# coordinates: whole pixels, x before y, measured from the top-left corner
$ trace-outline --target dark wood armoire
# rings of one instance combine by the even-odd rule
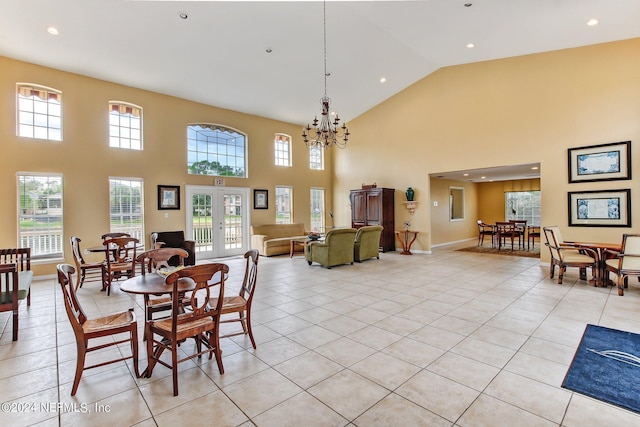
[[[350,194],[352,219],[352,227],[356,229],[366,225],[382,225],[384,228],[381,235],[380,242],[380,247],[383,252],[391,251],[395,251],[394,216],[394,199],[395,189],[387,188],[367,188],[365,189],[351,190]]]

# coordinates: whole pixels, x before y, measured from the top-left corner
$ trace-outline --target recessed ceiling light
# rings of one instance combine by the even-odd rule
[[[464,173],[464,174],[462,175],[466,177],[470,175],[468,173]]]
[[[534,166],[530,169],[534,170],[538,170],[540,168],[536,166]]]
[[[50,27],[47,27],[47,32],[52,35],[57,35],[59,34],[58,29],[52,26],[48,26]]]
[[[469,3],[465,3],[464,6],[467,7],[471,7],[472,5],[472,3],[468,2]]]
[[[476,46],[472,43],[469,43],[465,46],[468,48],[473,48]]]
[[[265,51],[267,53],[272,53],[273,50],[270,48],[266,48]]]
[[[599,22],[598,19],[594,18],[591,18],[587,23],[588,26],[594,26],[598,25]]]
[[[486,179],[486,176],[482,176],[481,179]]]
[[[380,79],[380,83],[384,83],[386,82],[386,78],[385,77],[381,77]]]
[[[179,11],[178,14],[179,18],[184,20],[188,19],[188,13],[184,11]]]

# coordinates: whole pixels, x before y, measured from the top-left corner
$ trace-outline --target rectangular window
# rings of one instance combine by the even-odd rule
[[[62,123],[61,92],[48,88],[31,85],[18,84],[17,89],[17,132],[18,136],[23,137],[58,141],[62,141]]]
[[[523,191],[521,192],[505,192],[505,205],[506,209],[505,216],[506,220],[527,220],[527,225],[540,225],[541,211],[541,191]]]
[[[110,232],[124,232],[144,243],[144,227],[143,220],[144,216],[143,207],[143,183],[142,179],[130,178],[117,178],[109,177],[110,197]]]
[[[275,166],[292,166],[291,159],[291,139],[288,135],[280,134],[275,134]]]
[[[293,207],[292,196],[293,188],[286,186],[275,186],[276,206],[276,224],[290,224],[293,222],[293,218],[292,205]]]
[[[320,147],[315,146],[311,146],[309,149],[309,166],[311,170],[324,170],[324,150]]]
[[[138,150],[142,150],[142,108],[134,105],[120,102],[111,101],[109,104],[109,143],[110,147]]]
[[[324,189],[320,188],[311,188],[310,192],[311,206],[310,204],[311,220],[311,231],[318,232],[323,232],[325,224],[324,219],[325,202],[324,199],[325,194]]]
[[[27,174],[18,174],[18,246],[22,248],[30,247],[33,258],[48,258],[63,257],[63,184],[61,175]]]

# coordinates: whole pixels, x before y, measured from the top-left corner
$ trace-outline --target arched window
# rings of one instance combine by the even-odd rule
[[[109,101],[109,147],[139,150],[142,150],[142,108],[132,104],[116,101]]]
[[[291,157],[291,137],[287,135],[283,134],[275,133],[275,166],[292,166]]]
[[[246,177],[247,163],[247,135],[234,129],[219,125],[211,124],[192,124],[187,127],[187,164],[189,174],[195,174],[221,176]]]
[[[62,121],[61,92],[50,88],[29,84],[17,84],[17,109],[18,113],[17,132],[18,136],[23,137],[50,140],[55,141],[62,141]]]

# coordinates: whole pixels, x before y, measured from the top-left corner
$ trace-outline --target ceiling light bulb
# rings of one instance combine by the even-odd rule
[[[599,23],[598,19],[592,18],[594,19],[590,19],[587,23],[588,26],[595,26]]]
[[[465,177],[470,175],[468,173],[464,173],[463,176],[465,176]]]
[[[472,43],[469,43],[465,46],[468,48],[472,48],[476,46]]]
[[[486,176],[482,176],[481,179],[486,179]]]
[[[386,78],[385,77],[381,77],[380,79],[380,83],[384,83],[386,82]]]
[[[50,26],[47,28],[47,32],[52,35],[58,35],[59,33],[57,29],[58,28],[52,27],[54,26]]]

